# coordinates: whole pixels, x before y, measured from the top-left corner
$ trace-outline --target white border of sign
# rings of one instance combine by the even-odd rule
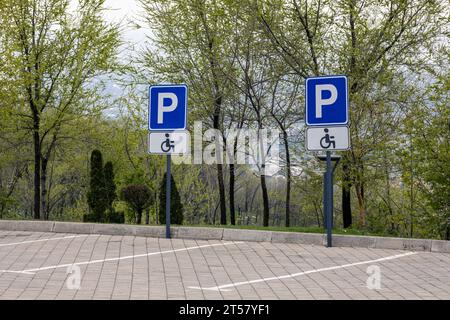
[[[350,129],[348,126],[342,125],[344,126],[316,126],[306,127],[305,130],[305,146],[308,151],[344,151],[349,150],[351,149],[350,138]],[[326,149],[322,148],[318,149],[309,149],[308,146],[308,129],[323,129],[328,128],[328,129],[332,128],[336,128],[339,127],[343,127],[347,128],[348,132],[348,148],[340,148]]]
[[[305,121],[307,126],[334,126],[332,125],[341,126],[345,126],[349,124],[349,105],[348,84],[348,79],[346,75],[329,75],[325,76],[321,76],[313,77],[306,78],[305,83]],[[327,78],[344,78],[345,80],[346,109],[346,122],[334,123],[318,123],[314,124],[308,123],[308,113],[307,102],[308,104],[307,84],[309,80],[318,79],[325,79]]]
[[[177,131],[186,130],[187,128],[187,117],[188,111],[187,113],[188,97],[188,86],[185,84],[157,84],[159,85],[154,85],[149,87],[148,96],[148,127],[150,131]],[[150,108],[151,104],[151,90],[154,88],[166,88],[168,87],[181,87],[185,88],[186,92],[185,101],[185,115],[184,124],[183,128],[159,128],[155,129],[151,128],[150,116],[151,116]]]
[[[147,153],[149,154],[164,155],[176,155],[180,156],[185,155],[189,155],[191,151],[191,144],[190,133],[186,130],[180,131],[182,130],[177,130],[175,131],[152,131],[148,132],[148,148]],[[156,151],[152,152],[150,151],[151,147],[150,148],[151,142],[151,136],[153,135],[157,135],[164,134],[167,133],[177,135],[183,135],[185,136],[184,140],[186,143],[185,147],[183,152],[174,152],[168,151],[170,152]]]

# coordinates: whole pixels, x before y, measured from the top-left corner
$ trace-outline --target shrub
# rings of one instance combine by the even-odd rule
[[[105,195],[105,183],[103,166],[102,153],[98,150],[93,150],[91,155],[90,172],[90,185],[89,190],[87,195],[87,199],[89,206],[92,211],[93,216],[91,218],[95,216],[98,220],[96,221],[104,221],[104,213],[108,204]]]
[[[181,225],[183,222],[183,207],[181,202],[179,193],[174,179],[171,174],[171,193],[170,216],[171,214],[170,220],[171,224],[177,224]],[[163,179],[161,183],[159,198],[159,221],[161,224],[165,224],[166,218],[166,181],[167,173],[165,173]]]
[[[111,161],[109,161],[105,164],[104,169],[104,184],[105,200],[108,208],[110,212],[114,212],[112,205],[117,196],[116,195],[116,186],[114,180],[114,176],[113,165]]]
[[[87,213],[89,214],[84,214],[82,220],[84,222],[98,222],[99,219],[97,215],[93,213]]]
[[[116,223],[121,224],[125,223],[125,216],[123,211],[116,211],[112,210],[114,211],[109,211],[108,214],[107,219],[108,223]]]
[[[102,153],[98,150],[93,150],[91,156],[90,184],[87,196],[88,204],[92,212],[89,216],[83,217],[83,221],[88,220],[91,222],[100,222],[121,221],[121,217],[117,217],[113,207],[113,203],[116,198],[116,186],[114,180],[114,174],[112,162],[108,161],[103,168]],[[105,213],[106,209],[108,212]]]
[[[143,210],[149,207],[153,202],[151,190],[145,185],[129,185],[121,190],[121,199],[125,201],[128,205],[136,214],[136,221],[135,219],[136,224],[141,224]]]

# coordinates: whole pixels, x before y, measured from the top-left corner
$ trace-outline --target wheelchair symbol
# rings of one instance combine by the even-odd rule
[[[165,134],[166,140],[162,142],[161,146],[161,150],[166,153],[170,151],[172,149],[174,152],[174,141],[171,141],[168,133]]]
[[[330,148],[331,144],[333,149],[335,148],[335,143],[334,138],[336,137],[328,135],[329,130],[326,128],[324,129],[325,135],[325,136],[321,138],[320,142],[320,146],[325,149],[326,149]]]

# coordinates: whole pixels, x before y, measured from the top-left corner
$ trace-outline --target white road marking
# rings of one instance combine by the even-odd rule
[[[231,290],[226,288],[234,287],[256,283],[265,282],[274,280],[278,280],[297,277],[303,275],[321,272],[339,269],[360,265],[386,261],[395,259],[411,255],[417,254],[417,252],[409,252],[400,254],[377,259],[347,264],[323,268],[315,269],[307,271],[291,274],[280,276],[271,277],[233,283],[212,287],[189,287],[187,288],[200,290],[223,291],[229,291]]]
[[[80,237],[85,237],[90,235],[76,235],[74,236],[58,237],[54,238],[38,239],[12,243],[4,243],[0,244],[0,247],[10,246],[24,244],[39,242],[48,241],[60,240],[67,239],[75,238]]]
[[[0,273],[16,273],[29,274],[33,275],[31,274],[35,274],[35,272],[22,271],[6,270],[0,270]]]
[[[29,274],[33,274],[39,271],[60,268],[65,268],[69,266],[79,265],[86,265],[90,264],[121,260],[138,258],[141,257],[145,257],[155,255],[185,251],[204,248],[210,247],[231,245],[240,244],[244,242],[228,242],[226,243],[222,243],[190,247],[178,249],[162,251],[152,252],[143,254],[126,256],[114,258],[103,259],[72,263],[66,264],[56,265],[38,268],[28,269],[19,271],[11,270],[0,270],[0,272],[8,272]]]

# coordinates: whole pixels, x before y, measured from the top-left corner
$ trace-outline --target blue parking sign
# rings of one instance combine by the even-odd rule
[[[306,111],[305,109],[306,123],[309,126],[338,125],[348,125],[348,83],[346,75],[337,75],[335,76],[324,76],[307,78],[305,82],[305,95]]]
[[[187,104],[188,92],[187,87],[184,83],[179,85],[157,85],[149,87],[149,130],[153,131],[164,130],[185,130],[187,125]]]

